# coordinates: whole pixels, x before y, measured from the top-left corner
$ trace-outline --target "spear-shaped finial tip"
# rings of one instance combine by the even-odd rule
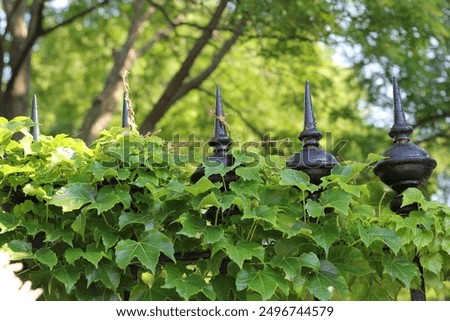
[[[215,112],[214,116],[215,120],[214,136],[210,140],[209,145],[217,148],[221,150],[227,150],[232,141],[232,140],[227,134],[226,124],[224,116],[222,101],[220,86],[216,86],[216,101]]]
[[[31,118],[34,123],[34,126],[31,127],[31,131],[33,138],[34,141],[38,141],[39,139],[40,132],[39,123],[38,108],[37,103],[37,99],[36,95],[33,95],[31,113]]]
[[[304,118],[304,127],[303,131],[298,135],[299,139],[303,141],[303,146],[305,147],[310,146],[314,146],[319,147],[319,141],[322,137],[321,132],[317,130],[316,125],[312,104],[309,83],[309,81],[306,81],[305,86],[305,98],[304,113],[305,111]]]
[[[129,102],[128,91],[125,91],[123,97],[123,101],[122,120],[122,127],[125,128],[129,127]]]
[[[393,138],[394,142],[409,142],[410,138],[409,137],[413,130],[411,126],[407,125],[401,101],[401,97],[397,79],[397,77],[393,77],[393,89],[394,111],[394,124],[390,130],[389,135]]]
[[[222,100],[220,87],[218,84],[216,87],[216,96],[215,117],[215,128],[214,137],[222,137],[227,136],[227,132],[225,124],[223,108],[222,104]]]

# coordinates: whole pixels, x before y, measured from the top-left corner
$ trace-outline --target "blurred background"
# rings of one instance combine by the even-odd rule
[[[0,43],[1,63],[0,116],[11,118],[18,115],[30,115],[31,95],[37,94],[40,113],[41,133],[50,135],[65,133],[92,143],[102,129],[120,124],[123,90],[129,90],[137,126],[141,133],[156,132],[167,141],[179,134],[181,138],[194,134],[197,139],[206,141],[212,136],[215,86],[220,84],[230,135],[236,142],[276,140],[294,142],[293,151],[284,151],[288,155],[302,147],[297,137],[303,126],[303,97],[305,81],[309,79],[318,128],[325,135],[321,146],[339,155],[341,159],[363,161],[369,152],[382,154],[392,143],[387,133],[392,125],[392,77],[398,77],[407,122],[415,128],[411,140],[424,148],[439,162],[426,191],[436,200],[450,203],[449,139],[450,115],[448,74],[450,65],[449,41],[450,37],[450,8],[447,0],[234,0],[183,1],[179,0],[91,1],[2,0],[0,11]]]

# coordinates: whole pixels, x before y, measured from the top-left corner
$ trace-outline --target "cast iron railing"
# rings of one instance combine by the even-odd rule
[[[379,161],[374,168],[374,172],[382,181],[393,189],[397,195],[390,205],[392,211],[406,217],[411,211],[419,209],[417,204],[412,204],[402,207],[402,198],[401,193],[410,187],[419,188],[426,183],[437,164],[422,148],[410,142],[410,135],[413,131],[412,127],[407,125],[401,102],[397,79],[393,78],[394,123],[388,134],[393,138],[393,146],[384,153],[387,158]],[[323,177],[329,175],[332,168],[338,164],[335,157],[321,148],[319,142],[322,137],[321,131],[317,131],[309,85],[309,81],[305,83],[304,128],[298,137],[302,142],[303,146],[300,151],[292,155],[286,163],[286,167],[304,172],[310,177],[311,183],[318,185]],[[213,154],[207,157],[206,161],[222,164],[226,167],[233,166],[235,161],[233,156],[228,153],[233,140],[228,135],[224,116],[220,86],[216,87],[216,105],[214,117],[214,136],[209,140],[209,144],[213,149]],[[412,301],[426,301],[425,286],[422,267],[417,253],[413,261],[419,268],[421,280],[420,289],[411,289],[410,294]],[[38,142],[40,133],[37,100],[36,96],[33,96],[31,112],[31,118],[34,123],[31,132],[34,140]],[[207,177],[213,182],[224,181],[222,191],[227,189],[230,183],[237,180],[236,173],[232,169],[223,177],[217,174]],[[188,253],[183,255],[175,254],[177,260],[193,261],[210,257],[209,251],[199,253]],[[125,91],[123,100],[122,119],[122,127],[129,128],[129,95]],[[195,183],[205,175],[205,168],[200,164],[191,177],[191,181]],[[205,213],[206,218],[212,220],[218,208],[209,208],[210,213]],[[319,198],[321,191],[310,193],[307,197],[315,201]],[[221,272],[225,273],[227,258],[225,258],[221,267]],[[221,213],[226,215],[239,214],[237,209],[236,213]],[[216,219],[215,224],[221,224]],[[160,260],[165,261],[164,257]]]

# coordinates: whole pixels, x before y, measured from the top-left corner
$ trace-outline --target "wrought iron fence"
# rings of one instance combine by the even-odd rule
[[[388,134],[393,140],[393,145],[383,153],[387,158],[379,161],[374,168],[374,173],[387,185],[395,191],[396,196],[390,205],[391,210],[404,217],[408,216],[410,212],[418,209],[418,203],[402,206],[402,192],[411,187],[420,188],[426,183],[437,164],[435,160],[429,156],[426,151],[410,141],[410,136],[414,130],[407,124],[401,102],[398,81],[394,77],[393,82],[394,116],[394,123]],[[321,178],[330,174],[331,169],[339,163],[334,156],[321,148],[319,143],[323,134],[317,129],[312,104],[309,81],[305,83],[304,127],[298,137],[302,142],[302,149],[292,155],[286,163],[286,167],[304,172],[310,177],[310,181],[315,184],[320,184]],[[228,135],[224,117],[220,87],[216,87],[216,100],[214,126],[214,134],[208,143],[213,149],[213,153],[205,159],[229,167],[233,165],[235,161],[234,157],[228,153],[233,141]],[[423,270],[417,253],[413,261],[418,267],[421,274],[421,282],[420,289],[410,289],[410,296],[412,301],[426,301],[425,286],[423,275]],[[34,140],[38,142],[40,133],[38,112],[37,97],[33,96],[31,112],[31,118],[34,123],[31,132]],[[128,93],[126,91],[123,98],[122,119],[122,127],[126,128],[130,126],[130,110]],[[224,178],[214,175],[208,177],[212,182],[225,181],[225,186],[238,179],[235,171],[229,171]],[[201,164],[191,176],[191,181],[196,182],[206,174],[204,168]],[[180,257],[181,260],[191,260],[210,255],[204,252],[197,254],[193,253],[188,257]],[[309,194],[308,198],[315,200],[319,198],[321,190]],[[221,214],[226,215],[239,214],[239,209],[235,209]],[[226,273],[222,269],[227,267],[222,263],[221,272]],[[216,208],[210,208],[209,211],[216,212]],[[208,219],[208,212],[204,215]]]

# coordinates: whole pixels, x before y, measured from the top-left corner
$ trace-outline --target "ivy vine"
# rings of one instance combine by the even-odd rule
[[[413,259],[418,254],[427,286],[435,291],[447,291],[444,283],[450,276],[450,207],[427,200],[418,189],[410,188],[403,193],[403,205],[418,203],[420,208],[406,217],[398,216],[388,208],[394,194],[372,174],[372,165],[381,157],[371,153],[365,162],[346,162],[335,167],[319,186],[311,184],[306,174],[285,167],[285,160],[280,157],[245,153],[238,149],[231,150],[237,162],[229,168],[204,163],[206,176],[193,184],[189,179],[196,167],[172,153],[165,142],[156,136],[144,137],[117,127],[105,132],[89,147],[79,140],[62,135],[42,136],[36,143],[27,130],[34,124],[27,118],[19,117],[9,121],[0,117],[0,238],[0,248],[25,264],[21,277],[44,289],[43,300],[385,300],[396,300],[402,289],[419,289],[421,272]],[[213,183],[205,177],[212,175],[224,175],[232,169],[239,178],[227,186],[220,182]],[[317,201],[308,198],[308,193],[323,189]],[[13,140],[13,135],[20,132],[24,135],[19,141]]]

